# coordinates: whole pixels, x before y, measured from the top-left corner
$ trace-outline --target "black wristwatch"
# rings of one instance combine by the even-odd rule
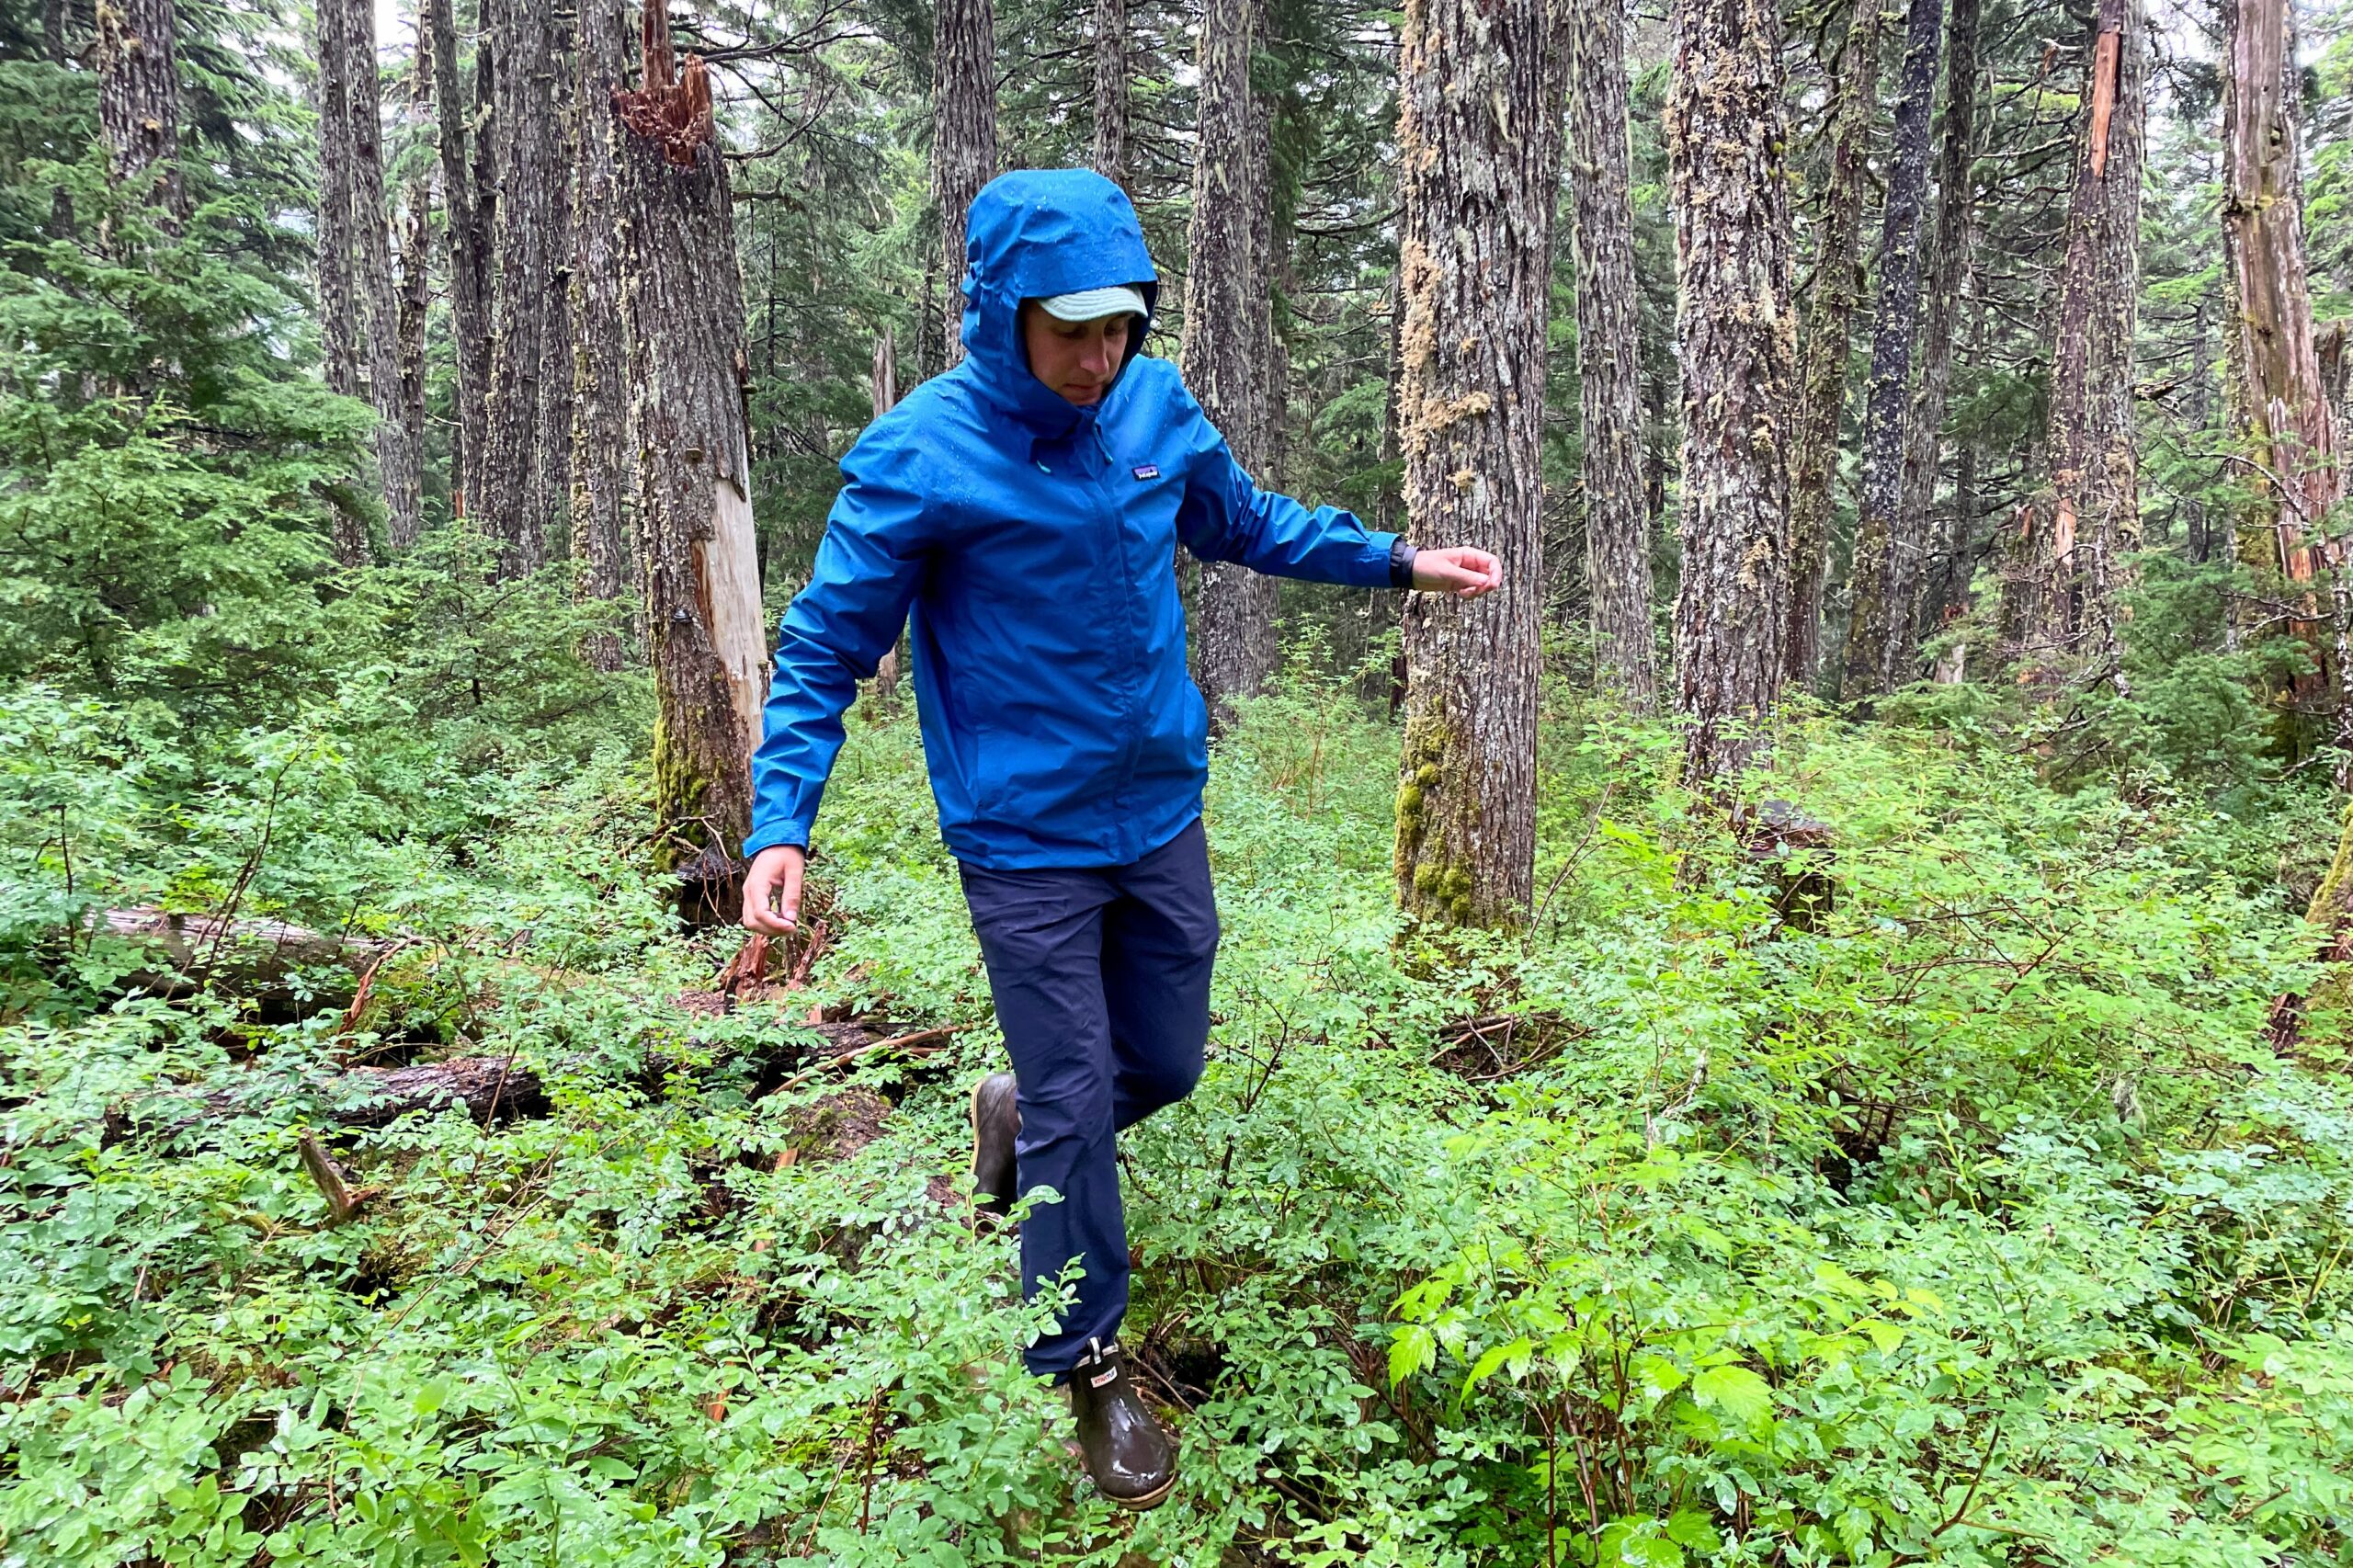
[[[1392,588],[1404,589],[1412,586],[1414,562],[1418,552],[1416,547],[1410,545],[1401,534],[1393,540],[1389,555],[1390,582]]]

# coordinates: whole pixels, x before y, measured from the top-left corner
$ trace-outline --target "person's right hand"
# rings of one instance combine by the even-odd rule
[[[783,937],[796,931],[806,862],[806,852],[801,846],[776,844],[761,850],[755,858],[745,875],[741,925],[756,933]]]

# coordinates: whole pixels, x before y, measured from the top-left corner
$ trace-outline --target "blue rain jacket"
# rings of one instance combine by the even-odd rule
[[[1207,767],[1205,704],[1188,672],[1174,551],[1278,574],[1366,587],[1389,586],[1392,534],[1368,531],[1354,516],[1256,489],[1167,360],[1138,357],[1138,330],[1120,374],[1094,407],[1074,405],[1030,374],[1016,323],[1022,300],[1132,283],[1156,302],[1157,283],[1135,212],[1117,185],[1088,171],[1023,171],[991,181],[970,210],[961,364],[921,385],[865,431],[840,464],[845,477],[808,584],[784,614],[761,741],[753,759],[754,822],[745,854],[779,843],[806,846],[844,733],[841,716],[909,619],[921,733],[944,840],[957,858],[998,870],[1128,864],[1172,839],[1199,813]]]

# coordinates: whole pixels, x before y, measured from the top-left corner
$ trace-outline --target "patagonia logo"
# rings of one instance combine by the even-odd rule
[[[1156,465],[1149,464],[1136,465],[1132,471],[1135,478],[1139,481],[1147,481],[1158,478],[1161,472]]]

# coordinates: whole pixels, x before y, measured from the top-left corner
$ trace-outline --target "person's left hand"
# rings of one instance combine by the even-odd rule
[[[1501,564],[1494,554],[1474,548],[1452,547],[1419,550],[1414,557],[1412,569],[1413,587],[1418,590],[1447,593],[1458,600],[1472,600],[1496,589],[1502,583]]]

